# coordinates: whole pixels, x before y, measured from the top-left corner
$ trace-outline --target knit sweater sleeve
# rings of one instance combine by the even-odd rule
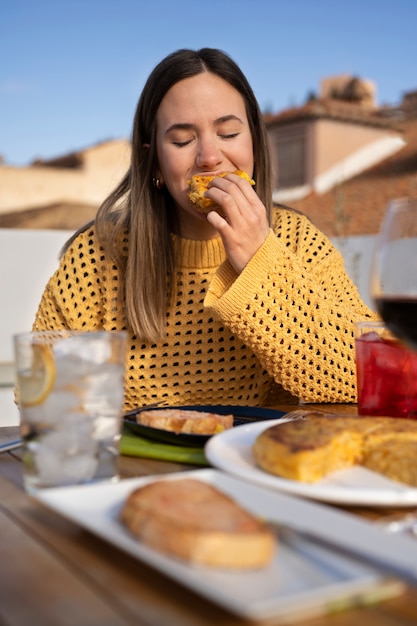
[[[356,288],[346,273],[342,256],[325,236],[313,226],[308,218],[283,210],[274,233],[272,229],[266,240],[239,276],[226,260],[213,276],[204,303],[234,334],[254,351],[265,369],[283,388],[307,402],[356,402],[356,375],[354,345],[354,321],[376,316],[362,301]]]
[[[61,328],[77,330],[96,330],[104,328],[105,324],[106,292],[106,275],[111,279],[111,263],[106,273],[101,266],[104,262],[102,253],[92,230],[84,232],[75,239],[61,258],[58,268],[48,282],[42,295],[33,326],[33,330],[51,330]]]

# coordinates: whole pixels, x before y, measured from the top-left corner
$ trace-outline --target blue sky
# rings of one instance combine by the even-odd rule
[[[310,91],[318,92],[323,77],[346,73],[372,80],[377,86],[378,104],[398,104],[404,92],[417,89],[417,0],[351,0],[345,3],[328,0],[2,0],[0,12],[0,153],[8,165],[27,165],[35,158],[50,158],[87,147],[103,140],[130,136],[132,120],[138,97],[149,72],[165,55],[179,48],[219,47],[229,53],[247,75],[263,110],[279,111],[289,106],[301,105]]]

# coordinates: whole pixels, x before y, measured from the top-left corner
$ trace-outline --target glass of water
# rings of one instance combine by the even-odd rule
[[[125,332],[90,332],[58,330],[17,334],[14,339],[17,385],[16,392],[20,413],[21,434],[23,441],[24,482],[27,492],[34,493],[40,488],[80,484],[100,480],[118,480],[117,467],[118,447],[121,430],[121,415],[123,403],[126,344],[127,338]]]

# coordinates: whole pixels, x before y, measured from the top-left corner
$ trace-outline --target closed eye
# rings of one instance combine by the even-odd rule
[[[172,144],[178,147],[183,147],[191,143],[192,141],[192,139],[190,139],[188,140],[180,142],[178,141],[173,141]]]
[[[238,132],[234,133],[226,134],[219,134],[219,136],[223,139],[232,139],[238,136],[239,136],[240,133]]]

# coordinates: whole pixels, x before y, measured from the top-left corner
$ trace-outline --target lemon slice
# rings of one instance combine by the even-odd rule
[[[30,368],[18,374],[18,381],[20,401],[22,406],[33,406],[42,404],[48,396],[54,385],[56,372],[52,349],[48,346],[36,344],[32,346],[32,360]]]

